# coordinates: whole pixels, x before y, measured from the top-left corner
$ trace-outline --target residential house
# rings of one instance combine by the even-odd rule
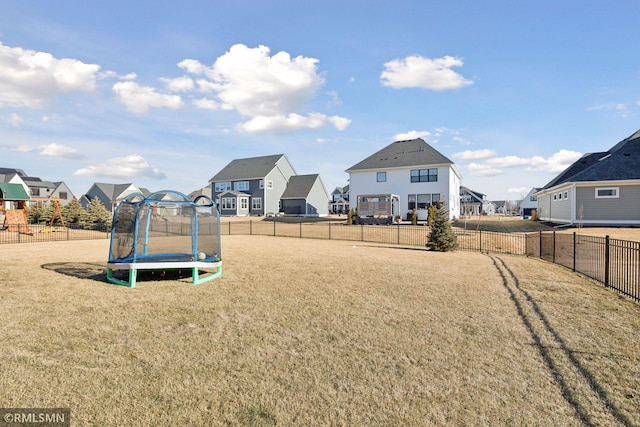
[[[607,151],[585,154],[533,195],[537,197],[538,207],[537,215],[540,220],[558,223],[576,225],[640,225],[640,130],[629,137],[619,142]]]
[[[81,197],[80,202],[82,207],[86,209],[90,206],[91,202],[94,198],[98,198],[107,210],[113,213],[118,205],[124,198],[130,194],[137,192],[141,193],[146,196],[151,193],[145,188],[140,188],[131,183],[120,184],[100,183],[94,183],[86,194]]]
[[[290,178],[296,174],[287,157],[283,154],[256,157],[233,160],[209,180],[212,190],[212,197],[216,202],[221,215],[227,216],[267,215],[280,213],[280,198],[286,189]]]
[[[4,175],[5,179],[9,179],[11,182],[20,183],[25,187],[25,189],[30,196],[29,206],[34,206],[40,203],[49,204],[51,199],[55,198],[59,200],[60,205],[64,206],[73,200],[74,196],[67,185],[63,182],[57,182],[45,181],[38,177],[31,177],[26,175],[24,171],[20,169],[0,168],[0,176]]]
[[[387,194],[397,195],[400,199],[400,215],[404,217],[415,207],[419,220],[426,220],[428,215],[427,207],[436,201],[445,201],[449,219],[460,215],[460,202],[459,193],[461,175],[454,163],[423,140],[419,139],[396,141],[371,155],[346,170],[350,177],[349,191],[350,195],[350,208],[356,208],[358,196],[376,194],[376,195]]]
[[[349,185],[342,187],[336,187],[332,193],[331,196],[330,208],[329,209],[332,214],[344,214],[348,213],[349,207]]]
[[[460,186],[460,215],[492,215],[496,213],[496,205],[492,202],[487,200],[486,195],[477,191],[472,190],[465,186]]]
[[[495,200],[490,202],[495,206],[495,213],[497,214],[501,214],[505,215],[509,214],[508,208],[508,204],[509,202],[505,200]]]
[[[281,206],[282,210],[285,215],[310,217],[327,216],[329,212],[329,197],[325,187],[318,174],[312,174],[308,175],[297,175],[291,176],[286,189],[281,197]]]
[[[7,194],[11,193],[11,197],[18,197],[21,202],[28,202],[29,198],[29,188],[21,177],[27,175],[20,169],[0,168],[0,183],[5,184],[12,184],[11,186],[5,186],[4,190]],[[3,197],[5,200],[0,208],[12,209],[15,201],[9,197]],[[20,185],[24,191],[20,191],[13,187],[13,184]],[[26,194],[26,199],[22,196]]]
[[[520,203],[519,208],[519,214],[525,218],[531,218],[536,219],[537,215],[538,203],[536,194],[541,188],[533,187]]]

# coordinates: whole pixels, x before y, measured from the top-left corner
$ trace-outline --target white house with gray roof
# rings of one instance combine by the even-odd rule
[[[309,175],[297,175],[291,176],[285,192],[281,195],[281,206],[282,210],[285,215],[310,217],[327,216],[329,212],[329,203],[330,199],[325,187],[318,174],[311,174]]]
[[[81,197],[80,202],[82,207],[86,209],[90,206],[91,202],[94,198],[98,198],[107,210],[113,213],[118,205],[124,198],[130,194],[137,192],[141,193],[145,196],[151,194],[146,188],[140,188],[131,183],[118,184],[102,183],[94,183],[86,194]]]
[[[212,190],[212,198],[216,200],[221,216],[239,216],[277,214],[281,210],[280,201],[281,197],[285,191],[291,177],[297,175],[287,157],[283,154],[256,157],[233,160],[209,180]]]
[[[640,130],[624,139],[607,151],[603,152],[585,154],[536,193],[537,201],[537,215],[540,220],[572,225],[640,225]]]
[[[350,177],[349,187],[350,193],[350,208],[355,208],[359,196],[371,194],[394,194],[400,196],[400,213],[403,218],[415,207],[420,220],[428,219],[427,207],[438,200],[444,200],[451,219],[460,215],[460,186],[461,174],[453,162],[419,138],[411,140],[396,141],[373,154],[346,170]]]

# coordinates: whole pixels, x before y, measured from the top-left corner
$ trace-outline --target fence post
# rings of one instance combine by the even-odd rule
[[[609,235],[605,235],[605,273],[604,282],[605,286],[609,286],[609,278],[610,256],[610,239]]]
[[[328,222],[329,229],[327,230],[329,230],[328,233],[329,240],[331,240],[331,222]]]
[[[479,233],[479,252],[482,252],[482,231],[480,228]]]
[[[543,238],[542,235],[542,231],[539,231],[539,257],[542,258],[542,242]]]
[[[576,269],[576,232],[573,232],[573,270],[575,273]]]
[[[552,258],[552,262],[555,263],[556,261],[555,257],[556,251],[556,231],[553,231],[553,243]]]
[[[299,237],[302,238],[302,219],[299,224]]]
[[[227,234],[231,235],[231,221],[229,221],[228,224],[228,229],[229,233]]]
[[[400,242],[400,226],[398,223],[397,228],[397,243],[399,246]]]
[[[361,224],[361,241],[365,241],[364,240],[363,234],[364,226],[365,225]]]
[[[70,240],[70,237],[69,226],[67,226],[66,229],[67,240]]]
[[[276,222],[274,218],[273,225],[273,235],[275,238],[276,234]]]
[[[252,235],[252,221],[251,218],[249,222],[250,222],[249,226],[250,224],[250,235]]]

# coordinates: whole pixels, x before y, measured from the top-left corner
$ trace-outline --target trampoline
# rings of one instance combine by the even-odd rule
[[[214,201],[206,196],[198,196],[192,201],[184,194],[169,190],[164,190],[145,196],[140,193],[133,193],[124,198],[116,208],[113,219],[109,255],[107,266],[107,280],[111,283],[131,287],[136,287],[138,270],[164,271],[169,270],[190,270],[192,284],[199,284],[219,277],[222,273],[220,234],[220,215]]]

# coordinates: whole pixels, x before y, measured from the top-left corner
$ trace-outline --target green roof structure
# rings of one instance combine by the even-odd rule
[[[4,183],[0,182],[0,199],[11,201],[26,201],[31,199],[21,184],[9,183]]]

